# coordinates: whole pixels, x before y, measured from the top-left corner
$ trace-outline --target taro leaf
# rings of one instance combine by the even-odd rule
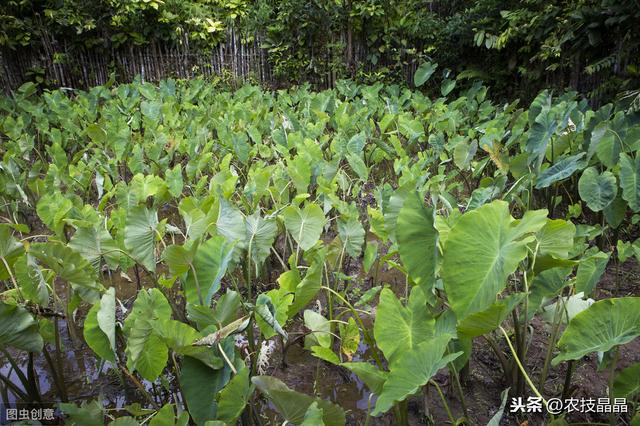
[[[264,322],[268,326],[283,337],[285,342],[287,341],[288,337],[287,333],[282,327],[278,320],[278,312],[271,299],[268,294],[260,294],[256,301],[255,311]]]
[[[614,131],[609,128],[609,123],[605,122],[601,122],[596,127],[592,133],[589,149],[590,152],[595,151],[601,162],[609,169],[613,168],[617,163],[623,148],[622,143],[618,135]]]
[[[366,136],[364,132],[360,132],[351,137],[347,144],[347,152],[351,154],[358,155],[362,152],[367,140]]]
[[[637,213],[640,209],[640,155],[636,156],[635,160],[632,160],[626,153],[620,153],[620,169],[619,173],[620,181],[620,185],[622,189],[622,198],[628,202],[630,209]]]
[[[165,173],[165,178],[169,193],[176,198],[180,197],[182,194],[184,184],[182,174],[182,168],[181,164],[177,164],[173,169],[168,169]]]
[[[240,255],[240,250],[245,249],[247,240],[247,231],[245,225],[245,220],[243,215],[238,209],[234,207],[225,199],[221,199],[219,214],[216,224],[218,234],[226,237],[229,242],[236,242],[235,258],[238,259]]]
[[[616,244],[616,256],[620,263],[625,263],[627,259],[634,255],[634,248],[630,242],[626,242],[622,240],[618,240]]]
[[[287,161],[287,172],[298,194],[307,193],[310,182],[312,173],[310,165],[306,158],[301,155],[298,155]]]
[[[142,101],[140,104],[140,110],[143,116],[151,122],[157,123],[160,119],[161,111],[162,104],[157,101]]]
[[[410,189],[411,185],[404,185],[397,189],[389,198],[386,202],[383,200],[382,208],[384,216],[384,222],[383,220],[385,231],[389,233],[389,238],[392,242],[396,242],[397,222],[399,214],[407,197],[411,193]]]
[[[13,228],[7,224],[0,224],[0,279],[4,280],[10,277],[9,272],[7,269],[7,264],[10,268],[23,251],[23,245],[12,236]]]
[[[310,330],[309,334],[305,335],[304,344],[307,349],[313,346],[318,345],[329,349],[332,345],[331,323],[322,315],[312,310],[304,310],[304,324],[306,328]]]
[[[505,409],[508,398],[510,388],[506,388],[501,394],[501,404],[498,410],[494,415],[489,421],[486,426],[500,426],[500,422],[504,413],[504,409]]]
[[[127,338],[126,352],[128,369],[137,370],[143,378],[152,381],[158,377],[166,365],[168,358],[168,349],[162,339],[154,330],[154,322],[168,320],[171,316],[171,308],[167,300],[160,290],[154,288],[146,290],[140,290],[131,311],[124,323],[124,333]]]
[[[597,252],[591,255],[586,256],[581,259],[577,270],[575,284],[576,292],[582,292],[589,296],[599,281],[606,268],[610,257],[610,253]]]
[[[311,351],[314,356],[327,362],[336,365],[340,365],[340,359],[336,353],[331,349],[327,347],[319,346],[311,346]]]
[[[83,327],[83,335],[86,343],[100,358],[114,363],[116,360],[114,351],[111,346],[110,341],[106,334],[101,330],[99,325],[97,315],[101,307],[101,302],[99,301],[91,307],[86,316]],[[115,330],[115,323],[114,325],[114,332]]]
[[[87,135],[92,141],[98,145],[104,145],[107,140],[107,134],[104,129],[102,129],[97,123],[92,123],[87,126],[86,131]]]
[[[58,192],[53,192],[55,193],[46,194],[41,197],[37,204],[36,211],[38,215],[44,224],[58,235],[62,235],[64,224],[64,220],[69,212],[73,207],[73,202]]]
[[[622,194],[618,193],[618,194],[611,204],[604,208],[603,212],[607,223],[614,229],[618,228],[624,220],[626,216],[627,210],[627,203],[622,199]]]
[[[539,245],[538,250],[538,255],[543,256],[548,255],[563,259],[567,258],[570,250],[573,248],[573,242],[576,230],[575,226],[573,223],[559,219],[552,220],[550,218],[547,222],[536,235],[536,240]]]
[[[210,326],[217,326],[218,322],[213,312],[212,311],[211,307],[197,304],[187,304],[186,309],[187,314],[187,318],[191,321],[196,323],[197,329],[202,330]]]
[[[283,416],[288,422],[295,424],[301,424],[310,405],[316,402],[318,406],[323,412],[323,421],[326,426],[344,426],[346,421],[343,409],[339,406],[328,401],[306,395],[295,391],[289,388],[282,382],[274,377],[266,376],[253,376],[252,382],[274,405],[279,414]]]
[[[530,320],[542,305],[545,298],[551,298],[556,296],[561,292],[563,288],[570,284],[566,277],[572,272],[572,268],[556,267],[544,270],[537,274],[530,286],[530,293],[528,297],[528,316]]]
[[[374,324],[374,335],[376,343],[391,365],[405,352],[428,340],[434,334],[435,321],[430,315],[426,307],[426,297],[420,287],[414,287],[411,291],[409,302],[405,308],[390,289],[384,288],[381,293]]]
[[[275,219],[271,218],[262,218],[257,210],[254,214],[246,217],[246,233],[248,240],[247,246],[256,269],[256,274],[259,268],[268,256],[278,231]]]
[[[183,358],[180,373],[180,384],[187,407],[193,421],[199,426],[204,426],[207,421],[216,420],[218,405],[216,397],[222,388],[229,382],[231,375],[231,368],[225,363],[221,369],[214,370],[210,368],[203,363],[193,358],[187,356]],[[228,339],[223,345],[226,355],[234,354],[233,339]]]
[[[356,258],[360,256],[365,239],[365,231],[362,225],[358,219],[353,217],[346,220],[342,219],[338,220],[338,230],[340,238],[344,245],[346,252],[352,257]]]
[[[555,133],[558,126],[558,122],[555,118],[554,114],[547,111],[542,111],[534,120],[529,131],[529,136],[526,142],[526,150],[529,154],[529,164],[535,164],[535,168],[539,168],[544,158],[549,142]]]
[[[184,246],[172,244],[165,249],[162,256],[165,263],[168,267],[171,274],[177,276],[187,273],[193,264],[195,248],[197,250],[197,245],[193,245],[192,249],[188,249]]]
[[[85,300],[91,303],[95,303],[99,299],[99,294],[103,289],[102,285],[97,282],[96,271],[90,263],[78,253],[61,243],[52,241],[45,243],[36,243],[31,245],[29,252],[52,270],[61,279],[70,283],[73,289]]]
[[[561,259],[555,258],[551,256],[538,256],[535,263],[534,268],[534,273],[537,274],[548,269],[559,267],[568,268],[572,268],[579,265],[579,261],[575,260]]]
[[[75,426],[104,426],[104,416],[105,412],[102,403],[96,400],[90,401],[83,401],[79,407],[73,403],[59,403],[58,406],[61,412],[65,414],[68,418],[65,421],[64,425]]]
[[[508,296],[494,303],[483,311],[473,313],[459,322],[457,329],[459,334],[471,338],[481,336],[490,332],[498,328],[501,324],[513,310],[525,297],[525,293],[517,293]]]
[[[455,224],[449,233],[444,250],[444,259],[441,273],[450,304],[458,319],[462,320],[471,313],[485,310],[495,302],[497,294],[504,289],[507,277],[515,271],[518,265],[528,254],[527,244],[534,240],[532,234],[543,228],[547,220],[547,210],[527,211],[521,220],[515,220],[510,214],[508,204],[503,201],[495,201],[478,209],[465,213]]]
[[[319,239],[326,221],[323,211],[317,204],[310,203],[306,205],[304,209],[300,209],[297,205],[291,205],[285,208],[283,212],[285,226],[301,249],[306,251],[313,247]]]
[[[154,330],[157,335],[162,338],[165,344],[175,352],[181,355],[186,355],[198,359],[206,365],[214,369],[221,368],[224,361],[219,357],[209,348],[202,346],[193,345],[202,335],[189,325],[182,322],[170,319],[164,319],[153,323]]]
[[[387,371],[382,371],[372,364],[364,362],[347,362],[340,364],[340,365],[348,369],[356,375],[371,391],[377,395],[382,393],[383,386],[389,374]]]
[[[173,404],[165,404],[161,409],[157,411],[149,423],[149,426],[173,426],[182,425],[179,419],[176,419],[175,413],[175,409]],[[187,414],[184,411],[183,414]],[[186,426],[186,424],[183,425]]]
[[[188,303],[210,306],[213,295],[220,289],[220,283],[225,274],[233,256],[233,250],[235,243],[231,243],[222,236],[215,236],[206,241],[197,248],[193,262],[193,269],[189,269],[184,285],[185,295]]]
[[[396,403],[404,400],[422,387],[442,368],[459,356],[461,352],[448,355],[444,355],[451,337],[450,335],[441,335],[423,342],[409,350],[403,352],[396,363],[391,365],[389,374],[377,401],[372,415],[376,416],[387,411]]]
[[[365,274],[368,274],[378,255],[378,243],[375,241],[367,241],[365,248],[363,262],[363,269]]]
[[[124,242],[125,246],[133,258],[151,272],[155,272],[156,267],[155,252],[155,243],[158,224],[158,218],[156,210],[150,210],[145,207],[133,207],[127,212],[126,223],[124,234],[125,235]]]
[[[98,229],[94,227],[80,227],[75,233],[69,242],[69,246],[79,253],[92,264],[98,272],[101,260],[103,257],[110,269],[116,269],[120,261],[120,253],[119,248],[108,231],[103,228]]]
[[[548,90],[544,90],[538,94],[532,102],[528,112],[529,125],[531,126],[534,124],[535,120],[541,113],[545,113],[550,109],[552,102],[552,96]]]
[[[499,187],[492,185],[480,188],[476,188],[472,193],[467,206],[467,210],[472,210],[476,209],[481,206],[486,204],[495,199],[499,197],[501,193],[501,189]]]
[[[148,175],[136,174],[132,179],[129,185],[130,189],[130,192],[135,204],[142,203],[146,201],[148,197],[161,195],[167,191],[167,185],[163,179],[154,175]]]
[[[548,90],[539,93],[533,101],[529,110],[529,136],[524,147],[529,155],[529,164],[536,162],[539,168],[545,153],[547,149],[547,145],[555,133],[558,124],[550,112],[551,108],[552,97]]]
[[[191,240],[196,240],[208,231],[214,224],[219,213],[218,204],[209,205],[210,197],[201,202],[196,201],[195,197],[186,197],[181,200],[179,206],[179,211],[183,218],[186,229],[186,233]]]
[[[270,299],[275,309],[275,319],[280,326],[284,325],[289,318],[288,315],[288,310],[294,298],[294,294],[290,293],[283,289],[273,289],[263,294]],[[279,333],[263,319],[259,312],[256,318],[256,322],[266,340],[269,339]]]
[[[216,324],[226,325],[236,319],[239,310],[242,304],[241,296],[235,291],[227,289],[225,293],[216,300],[214,309],[213,310],[213,315]]]
[[[130,416],[123,416],[119,417],[115,418],[117,419],[110,421],[108,426],[140,426],[140,423],[134,418]]]
[[[444,80],[441,86],[441,95],[446,96],[455,88],[456,84],[456,80],[449,79],[445,79],[447,80]]]
[[[626,398],[629,400],[640,392],[640,363],[636,363],[618,372],[615,377],[612,389],[612,394],[614,398]]]
[[[31,352],[41,352],[44,344],[43,339],[39,333],[38,328],[38,323],[27,310],[19,306],[8,304],[0,301],[0,346],[4,348],[11,347]]]
[[[325,425],[322,419],[324,414],[323,410],[318,406],[317,402],[313,402],[308,408],[305,414],[303,424],[302,422],[301,426],[325,426]]]
[[[414,86],[418,87],[422,86],[432,75],[435,71],[439,65],[429,62],[423,62],[418,68],[414,74]]]
[[[221,391],[219,397],[218,401],[217,418],[227,424],[236,424],[236,420],[242,413],[249,399],[252,389],[249,379],[249,373],[250,369],[245,367],[238,372]]]
[[[554,183],[565,179],[573,174],[579,168],[579,161],[586,153],[582,153],[562,159],[558,161],[550,167],[545,170],[538,176],[535,188],[539,189],[548,187]]]
[[[410,278],[427,292],[432,288],[435,282],[435,273],[438,235],[434,225],[433,210],[425,207],[423,202],[416,193],[407,197],[398,216],[396,231],[400,257],[409,274]]]
[[[46,306],[49,300],[49,293],[46,281],[39,266],[31,255],[26,254],[18,258],[14,263],[15,277],[20,288],[22,294],[26,299],[38,304]]]
[[[398,126],[401,134],[406,138],[408,142],[412,142],[424,136],[425,134],[424,124],[420,121],[416,119],[410,118],[412,116],[401,115],[398,120]]]
[[[360,341],[360,331],[353,317],[350,317],[346,325],[342,324],[339,325],[340,337],[340,346],[341,350],[350,361],[356,352],[357,352]]]
[[[640,297],[624,297],[600,300],[575,316],[569,323],[558,343],[560,353],[551,361],[554,366],[563,361],[576,360],[592,352],[606,352],[615,347],[630,342],[640,335]]]
[[[97,313],[97,322],[101,331],[107,336],[111,348],[115,353],[116,347],[116,301],[115,288],[111,287],[102,296],[99,309]]]
[[[108,423],[108,426],[140,426],[140,424],[134,417],[128,416],[122,416],[116,418],[112,421]]]
[[[375,286],[364,292],[357,302],[353,305],[356,307],[360,307],[365,306],[370,303],[381,290],[383,286]]]
[[[282,272],[277,281],[279,285],[279,289],[288,293],[294,293],[301,280],[299,269],[295,268],[287,271]]]
[[[288,317],[290,318],[303,309],[317,294],[321,287],[323,263],[323,259],[316,258],[311,264],[302,280],[296,285],[295,290],[294,299],[288,310]]]
[[[367,182],[369,175],[369,169],[363,159],[359,155],[349,154],[346,157],[348,163],[351,168],[358,176],[363,182]]]
[[[599,174],[596,168],[592,166],[584,170],[584,171],[578,182],[578,188],[581,199],[585,201],[590,209],[595,212],[603,210],[606,207],[615,199],[617,192],[616,178],[611,172],[607,171]]]
[[[476,140],[474,140],[469,143],[465,142],[460,142],[455,146],[453,156],[455,165],[462,170],[467,170],[477,151],[478,145]]]

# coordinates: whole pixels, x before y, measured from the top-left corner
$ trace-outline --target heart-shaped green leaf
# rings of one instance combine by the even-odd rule
[[[617,346],[627,343],[640,336],[640,297],[625,297],[600,300],[575,316],[569,323],[558,343],[560,353],[551,361],[554,366],[563,361],[579,359],[585,355],[595,352],[606,352]]]
[[[590,209],[595,212],[600,211],[612,203],[616,196],[617,190],[616,178],[610,171],[605,171],[600,175],[595,167],[588,167],[583,173],[578,183],[578,188],[581,199],[585,201]]]
[[[518,265],[528,254],[527,244],[533,240],[533,234],[542,228],[547,220],[547,210],[528,211],[519,221],[510,216],[508,204],[503,201],[494,201],[475,210],[465,213],[455,224],[449,233],[444,250],[444,259],[441,273],[450,304],[459,321],[472,313],[484,310],[495,302],[497,294],[504,289],[507,277],[515,271]]]

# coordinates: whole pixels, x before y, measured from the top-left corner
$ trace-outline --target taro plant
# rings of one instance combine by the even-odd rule
[[[265,405],[289,423],[342,425],[353,415],[316,389],[305,395],[277,373],[296,366],[289,356],[297,344],[320,366],[355,374],[371,392],[362,422],[372,422],[373,416],[393,416],[396,424],[408,424],[411,398],[439,398],[451,423],[474,422],[474,413],[464,395],[476,344],[488,345],[502,368],[504,385],[513,397],[531,392],[545,398],[572,395],[573,373],[583,354],[598,352],[601,368],[610,370],[610,394],[636,399],[635,364],[618,370],[617,348],[636,337],[633,298],[601,299],[598,286],[615,244],[620,262],[636,253],[637,119],[608,105],[594,112],[574,94],[541,93],[527,109],[493,104],[484,85],[456,83],[445,71],[439,99],[393,85],[364,86],[341,81],[335,89],[312,93],[308,87],[271,93],[249,85],[228,93],[200,80],[125,84],[72,92],[52,91],[37,96],[28,85],[0,102],[0,317],[0,342],[9,375],[1,376],[4,401],[14,398],[31,403],[57,398],[67,421],[78,424],[89,418],[132,424],[265,424]],[[109,375],[126,391],[128,405],[122,410],[102,407],[101,402],[75,401],[64,360],[71,349],[83,348],[98,359],[99,380]],[[549,331],[542,365],[532,365],[529,355],[541,319]],[[559,362],[567,363],[564,387],[549,387],[549,376]],[[43,396],[36,378],[43,364],[56,389]],[[425,83],[437,67],[420,66],[417,83]],[[451,387],[441,386],[445,368]],[[603,336],[587,326],[596,321]],[[460,413],[449,401],[460,400]]]

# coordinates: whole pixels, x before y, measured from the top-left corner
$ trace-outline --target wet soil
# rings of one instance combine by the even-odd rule
[[[276,376],[293,389],[309,394],[313,394],[340,404],[347,413],[347,425],[363,425],[367,416],[367,408],[375,406],[375,398],[355,375],[344,369],[317,359],[299,343],[292,346],[285,356],[286,366],[282,365],[280,356],[275,353],[269,374]],[[477,338],[473,343],[473,351],[469,364],[468,374],[462,377],[463,393],[468,416],[467,425],[486,425],[500,408],[502,392],[509,386],[503,374],[501,365],[495,354],[483,338]],[[621,265],[611,263],[602,278],[594,295],[594,299],[640,295],[640,265],[633,259]],[[572,376],[570,398],[607,398],[609,371],[598,371],[597,355],[592,353],[576,364]],[[435,388],[430,385],[422,395],[412,397],[409,401],[409,424],[414,425],[442,425],[451,424],[446,410]],[[531,322],[532,336],[525,368],[536,385],[544,363],[551,331],[548,325],[537,317]],[[373,284],[388,284],[400,297],[407,291],[404,276],[396,271],[381,268],[375,273],[375,265],[370,274],[376,274],[376,281],[366,276],[360,284],[365,285],[364,291]],[[465,416],[459,395],[453,381],[444,370],[434,377],[444,392],[448,405],[456,420]],[[561,397],[568,363],[562,363],[556,367],[550,367],[543,394],[546,398]],[[509,413],[509,399],[500,425],[546,425],[551,419],[539,414],[516,415]],[[640,338],[621,347],[617,370],[623,369],[636,362],[640,362]],[[582,413],[574,412],[566,415],[565,419],[571,424],[609,423],[608,413]],[[376,418],[370,418],[367,424],[383,426],[396,424],[391,413]],[[509,348],[500,335],[494,335],[505,357],[509,358]],[[630,419],[628,415],[620,415],[616,424],[627,425]],[[372,318],[367,323],[372,324]]]
[[[321,361],[304,348],[301,339],[288,348],[285,356],[278,341],[264,373],[278,377],[292,389],[336,402],[346,410],[348,425],[364,425],[369,409],[375,405],[375,397],[355,375],[343,368]],[[134,402],[146,403],[133,385],[108,363],[100,365],[91,351],[81,340],[72,340],[63,322],[61,327],[64,346],[62,364],[70,400],[78,402],[102,397],[105,407],[120,409]],[[495,354],[484,340],[479,338],[473,342],[473,353],[469,363],[468,374],[463,375],[463,390],[465,403],[468,410],[467,425],[485,425],[500,408],[501,393],[508,385],[503,375],[501,366]],[[633,258],[620,266],[611,261],[595,292],[594,299],[640,295],[640,265]],[[600,398],[607,397],[608,371],[597,372],[597,355],[591,354],[576,364],[573,375],[571,398]],[[410,425],[442,425],[451,424],[447,413],[434,387],[430,385],[421,395],[410,398],[408,404]],[[374,265],[368,275],[360,274],[358,262],[348,262],[343,273],[356,277],[355,287],[361,287],[361,293],[375,285],[389,284],[399,296],[404,296],[407,290],[405,277],[397,271]],[[535,318],[532,322],[532,338],[529,348],[526,368],[536,384],[545,359],[550,330],[542,321]],[[114,275],[104,280],[115,285],[118,297],[128,308],[139,288],[153,286],[153,277],[140,270],[138,276],[131,269],[125,274]],[[448,374],[442,370],[434,379],[442,388],[451,411],[457,420],[465,415],[457,390]],[[60,400],[44,358],[40,357],[36,361],[40,390],[48,401]],[[550,369],[543,392],[546,397],[559,397],[562,392],[566,369],[566,362]],[[508,405],[500,425],[544,425],[549,420],[539,415],[510,415]],[[621,348],[618,370],[640,361],[640,338]],[[608,414],[586,413],[572,413],[567,416],[568,421],[578,423],[609,422]],[[369,418],[368,424],[372,426],[395,425],[395,419],[390,413],[376,418]],[[263,411],[265,425],[281,424],[270,405],[266,404]],[[369,359],[366,345],[362,342],[354,361]],[[277,277],[277,272],[265,276],[264,289],[271,287]],[[509,358],[509,348],[497,334],[495,338],[505,356]],[[298,318],[288,327],[293,331],[302,331],[302,324]],[[361,317],[368,327],[372,326],[375,308],[370,315]],[[628,417],[618,417],[618,424],[628,424]],[[5,365],[0,368],[1,374],[9,374],[9,367]],[[80,322],[86,312],[80,310],[77,317]],[[150,389],[155,385],[144,382],[144,386]],[[180,294],[174,294],[175,300],[180,300]],[[14,373],[10,376],[17,381]]]

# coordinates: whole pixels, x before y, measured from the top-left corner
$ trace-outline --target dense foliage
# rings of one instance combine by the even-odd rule
[[[43,399],[33,379],[33,359],[43,356],[71,425],[107,415],[112,424],[187,424],[258,424],[265,414],[262,397],[290,424],[343,425],[346,415],[339,402],[297,392],[269,374],[269,356],[303,340],[305,349],[333,368],[351,370],[376,395],[365,417],[394,413],[396,424],[407,424],[407,401],[424,386],[440,389],[433,376],[445,367],[465,410],[448,416],[468,417],[461,378],[479,336],[491,343],[513,395],[530,391],[544,399],[570,392],[572,366],[588,354],[600,353],[600,365],[615,373],[608,393],[637,401],[637,364],[616,371],[619,348],[640,336],[640,297],[591,300],[610,258],[640,257],[640,240],[636,240],[640,206],[640,117],[609,105],[594,111],[574,93],[541,92],[527,109],[493,103],[480,83],[449,99],[457,81],[446,78],[436,99],[396,85],[361,85],[341,80],[335,89],[315,93],[307,88],[271,93],[249,85],[230,93],[201,81],[128,84],[74,92],[72,97],[60,90],[37,95],[31,83],[0,102],[0,192],[3,210],[0,227],[0,345],[15,371],[21,371],[21,353],[29,358],[18,384],[0,374],[7,395],[32,404]],[[128,405],[128,417],[118,417],[98,403],[72,404],[65,389],[65,371],[60,368],[61,336],[68,327],[73,342],[83,342],[130,386],[137,386],[142,406]],[[526,362],[535,319],[547,322],[552,330],[542,372],[534,372]],[[565,389],[544,389],[550,371],[560,363],[569,363]],[[387,286],[377,272],[393,268],[406,280],[399,288]],[[425,62],[415,75],[415,85],[428,84],[436,66]],[[133,298],[124,297],[112,282],[120,275],[134,278],[124,286],[135,289]],[[509,343],[506,354],[499,347],[500,340]],[[360,340],[370,349],[360,353]]]
[[[189,44],[205,53],[226,37],[226,28],[234,27],[247,38],[262,35],[278,80],[287,84],[320,81],[329,74],[369,83],[380,81],[405,81],[406,68],[428,59],[467,77],[481,77],[494,88],[494,94],[511,100],[516,96],[531,100],[539,90],[549,87],[571,87],[587,94],[595,101],[604,103],[622,92],[630,91],[628,101],[640,106],[637,90],[639,86],[639,36],[640,10],[636,0],[575,0],[551,3],[540,0],[524,0],[507,3],[493,0],[440,2],[377,0],[306,1],[302,0],[260,0],[252,3],[242,0],[144,0],[61,0],[10,0],[0,5],[0,45],[13,49],[39,45],[90,46],[97,49],[156,42]],[[73,61],[72,50],[68,58],[58,57],[57,61]]]

